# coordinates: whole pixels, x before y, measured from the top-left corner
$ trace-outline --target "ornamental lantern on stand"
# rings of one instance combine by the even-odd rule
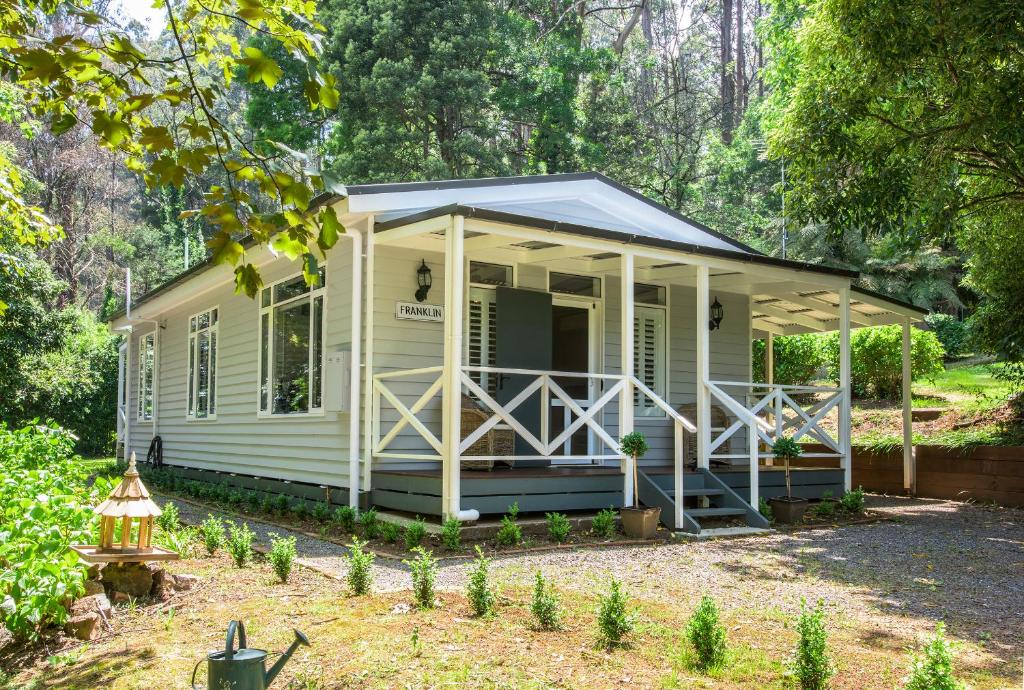
[[[154,518],[163,513],[158,505],[150,499],[149,492],[140,479],[136,466],[136,458],[133,452],[127,469],[120,484],[113,490],[108,498],[93,510],[101,517],[99,545],[74,545],[70,546],[86,561],[92,563],[112,562],[117,563],[140,562],[178,559],[180,554],[152,544],[152,538]],[[118,522],[122,526],[119,540],[115,544],[115,533]],[[132,544],[132,536],[136,522],[138,526],[136,542]]]

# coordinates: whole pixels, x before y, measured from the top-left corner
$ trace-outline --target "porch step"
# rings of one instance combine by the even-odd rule
[[[729,527],[702,529],[699,533],[695,534],[684,532],[676,532],[676,536],[685,538],[701,540],[723,538],[732,538],[761,535],[769,534],[775,531],[767,528],[749,527]]]
[[[710,508],[698,508],[685,510],[685,513],[695,518],[710,517],[723,517],[745,515],[746,511],[740,508],[722,507],[712,507]]]
[[[692,489],[684,489],[683,493],[684,497],[719,496],[724,494],[724,490],[713,488],[696,488]],[[669,493],[674,496],[674,490]]]

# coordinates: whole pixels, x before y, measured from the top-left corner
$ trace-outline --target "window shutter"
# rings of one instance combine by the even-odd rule
[[[468,354],[467,359],[469,366],[496,367],[496,333],[497,307],[493,290],[488,289],[474,288],[470,296],[468,322]],[[497,376],[481,372],[471,372],[471,379],[493,396],[496,392]]]
[[[664,336],[665,310],[659,308],[637,307],[635,311],[634,332],[634,373],[641,382],[660,397],[664,398],[666,393],[665,360],[665,349],[666,345]],[[634,404],[638,415],[650,415],[659,414],[660,410],[647,396],[635,390],[634,395]]]

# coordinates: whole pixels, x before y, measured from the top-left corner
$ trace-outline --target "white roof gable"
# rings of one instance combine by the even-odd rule
[[[752,249],[682,216],[599,174],[570,174],[477,180],[392,184],[362,185],[349,188],[349,213],[374,213],[378,220],[388,220],[435,208],[456,204],[494,210],[518,215],[615,231],[712,248],[754,253]]]

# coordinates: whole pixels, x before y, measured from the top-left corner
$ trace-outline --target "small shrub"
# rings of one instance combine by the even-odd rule
[[[825,363],[825,355],[822,338],[815,334],[791,335],[773,338],[774,380],[775,384],[798,385],[809,385],[818,378],[820,369]],[[762,382],[766,380],[765,363],[765,340],[754,340],[753,345],[753,371],[754,381]]]
[[[449,518],[443,521],[440,535],[442,544],[449,550],[456,551],[461,549],[461,522],[455,518]]]
[[[610,508],[599,511],[592,521],[592,532],[597,536],[601,538],[610,538],[615,535],[616,529],[617,512],[614,508]]]
[[[770,505],[765,498],[761,497],[759,499],[759,512],[764,518],[770,522],[774,522],[774,516],[773,511]]]
[[[227,501],[232,508],[237,508],[241,506],[245,499],[244,495],[241,491],[235,490],[231,490],[228,495]]]
[[[480,547],[476,546],[477,557],[474,562],[474,566],[470,572],[467,590],[467,596],[475,616],[482,617],[487,616],[493,613],[495,597],[489,586],[488,577],[491,560],[485,557]]]
[[[273,496],[269,494],[264,494],[260,506],[260,510],[264,513],[269,515],[273,513],[275,509],[275,500]]]
[[[349,587],[353,596],[369,595],[372,585],[373,574],[372,567],[376,554],[363,550],[367,543],[354,537],[349,552],[345,557],[349,565],[349,569],[347,577]]]
[[[418,555],[416,559],[402,561],[411,569],[413,585],[414,604],[419,609],[429,609],[434,607],[435,603],[434,585],[436,577],[437,560],[432,557],[432,553],[421,547],[416,547],[412,551]]]
[[[267,555],[275,574],[281,583],[285,583],[289,577],[296,554],[296,541],[295,537],[287,537],[283,538],[279,537],[275,534],[269,534],[272,539],[270,550]]]
[[[600,643],[607,648],[611,649],[622,645],[624,639],[634,628],[634,616],[627,611],[626,598],[622,591],[620,580],[613,579],[610,584],[609,593],[605,596],[601,596],[598,613],[598,638]]]
[[[406,526],[404,532],[404,539],[407,550],[412,550],[421,545],[426,535],[426,522],[421,518],[418,515],[415,520]]]
[[[643,457],[648,451],[649,447],[645,437],[642,433],[635,431],[624,435],[620,441],[620,452],[626,455],[637,458]]]
[[[556,513],[546,513],[546,518],[547,526],[550,537],[555,541],[559,543],[564,543],[568,538],[571,527],[569,519],[564,514]]]
[[[162,531],[157,531],[154,535],[153,541],[157,545],[175,552],[185,559],[192,558],[197,550],[200,534],[198,529],[190,526],[186,527],[184,526],[173,532]]]
[[[236,525],[233,523],[229,523],[229,534],[227,542],[227,549],[234,563],[237,568],[242,568],[246,566],[252,558],[253,552],[252,548],[254,535],[247,524]]]
[[[224,525],[221,519],[210,514],[206,520],[201,524],[200,531],[204,545],[209,556],[215,555],[216,551],[222,547],[225,541],[225,532]]]
[[[721,624],[719,610],[713,598],[704,595],[688,623],[686,633],[688,639],[694,650],[697,660],[697,668],[704,671],[720,667],[724,663],[726,650],[726,628]]]
[[[249,491],[246,497],[250,512],[257,512],[260,510],[261,502],[261,495],[256,491]]]
[[[356,509],[349,505],[341,505],[335,509],[332,517],[332,521],[337,528],[343,532],[350,533],[354,531],[357,515]]]
[[[802,690],[825,690],[835,670],[829,655],[824,619],[823,603],[819,600],[813,609],[808,608],[804,600],[801,604],[801,614],[797,624],[797,631],[799,635],[798,646],[792,664],[792,671]]]
[[[957,681],[954,674],[952,645],[944,636],[944,624],[939,622],[936,626],[935,634],[926,642],[921,655],[912,655],[910,675],[905,679],[905,690],[959,690],[965,686]]]
[[[169,501],[161,507],[162,513],[154,519],[160,529],[166,532],[176,532],[180,527],[180,517],[178,508],[173,502]]]
[[[817,518],[827,520],[833,518],[836,512],[837,503],[827,497],[822,499],[819,503],[815,504],[812,510],[813,515]]]
[[[855,397],[870,397],[887,400],[896,399],[900,396],[902,381],[902,327],[897,325],[856,329],[850,335],[851,355],[851,383]],[[943,360],[945,352],[935,333],[911,328],[911,364],[912,380],[932,379],[944,370]],[[824,337],[824,351],[828,365],[828,376],[831,381],[839,382],[839,340],[837,332]]]
[[[280,516],[284,516],[289,511],[290,505],[290,500],[285,494],[280,494],[275,498],[274,511]]]
[[[383,541],[388,544],[396,544],[401,534],[401,528],[395,523],[385,521],[380,523],[379,528],[380,535]]]
[[[858,485],[858,488],[847,492],[841,497],[840,502],[843,509],[848,512],[854,514],[859,514],[863,513],[865,505],[864,491],[862,487]]]
[[[312,516],[316,522],[323,524],[329,520],[331,514],[329,505],[325,502],[316,502],[313,507]]]
[[[360,516],[359,521],[363,531],[364,538],[368,540],[377,537],[380,531],[380,521],[375,507],[363,512]]]
[[[518,502],[514,502],[510,507],[507,514],[502,517],[501,524],[496,536],[497,543],[503,546],[514,546],[519,544],[522,540],[522,532],[517,522],[518,513],[519,511]]]
[[[305,501],[300,499],[295,502],[291,507],[291,511],[295,518],[299,520],[305,519],[309,514],[309,509],[308,505]]]
[[[560,628],[560,620],[559,601],[551,586],[544,578],[539,570],[536,574],[530,610],[537,627],[544,630],[554,630]]]

